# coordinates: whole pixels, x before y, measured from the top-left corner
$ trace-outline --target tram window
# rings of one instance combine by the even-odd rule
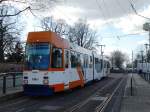
[[[71,67],[74,68],[77,66],[77,58],[76,53],[72,51],[71,54],[71,60],[70,58],[71,62]]]
[[[50,58],[50,45],[47,43],[31,43],[33,44],[28,44],[26,45],[25,58],[25,69],[30,70],[47,70],[49,66]]]
[[[108,62],[104,61],[104,68],[107,68],[107,63]]]
[[[62,60],[62,49],[60,48],[53,47],[52,52],[52,66],[51,64],[52,68],[62,68],[63,67]]]
[[[107,63],[108,62],[104,61],[104,68],[107,68]]]
[[[80,54],[81,66],[84,67],[84,54]]]
[[[102,59],[100,61],[101,65],[101,69],[103,69],[104,64],[102,63],[104,63]]]
[[[81,66],[81,57],[79,53],[77,55],[77,65],[80,66]]]
[[[98,58],[95,58],[95,64],[99,63],[98,62]]]
[[[101,68],[101,61],[97,58],[95,58],[95,68],[98,74],[99,73],[100,73],[102,69]]]
[[[103,59],[103,66],[105,69],[105,61]]]
[[[65,68],[68,68],[69,66],[69,51],[65,51]]]
[[[84,68],[88,68],[88,55],[83,55],[85,56],[84,59]]]
[[[107,62],[107,68],[110,68],[110,64],[111,63]]]
[[[89,68],[92,68],[93,60],[92,61],[92,56],[90,56],[90,59]]]

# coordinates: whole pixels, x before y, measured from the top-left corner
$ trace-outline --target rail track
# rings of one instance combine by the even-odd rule
[[[109,102],[109,99],[113,92],[121,82],[124,78],[123,79],[123,75],[119,74],[113,74],[115,75],[111,75],[111,77],[104,79],[99,82],[94,83],[91,85],[84,87],[86,88],[71,90],[73,91],[68,91],[61,93],[55,95],[50,97],[36,97],[34,98],[25,96],[10,100],[6,102],[2,102],[0,105],[1,110],[0,111],[1,112],[19,112],[17,111],[24,112],[48,112],[46,111],[53,112],[95,112],[99,111],[104,112],[101,110],[105,110],[105,108],[108,107],[104,105],[108,105],[111,100]],[[93,103],[90,102],[94,102],[94,105]],[[58,108],[55,107],[60,107]],[[95,103],[96,101],[96,105]]]
[[[111,101],[116,92],[118,91],[120,87],[122,87],[123,82],[124,84],[125,79],[122,79],[114,90],[112,94],[108,96],[106,100],[105,100],[97,107],[95,112],[104,112],[106,107],[107,107],[107,106]]]
[[[93,98],[98,98],[96,99],[97,101],[99,97],[101,101],[102,102],[98,102],[101,104],[99,104],[94,108],[96,109],[92,109],[96,112],[104,112],[105,109],[115,94],[124,82],[126,78],[122,77],[124,78],[121,78],[114,80],[110,82],[106,85],[101,88],[98,88],[95,93],[95,94],[92,95],[83,101],[82,101],[79,103],[64,111],[65,112],[80,112],[82,110],[83,112],[82,108],[87,105],[90,101],[92,101]],[[88,112],[88,110],[86,111]]]

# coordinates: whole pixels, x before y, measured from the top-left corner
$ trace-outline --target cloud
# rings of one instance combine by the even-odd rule
[[[137,44],[139,45],[143,45],[148,42],[147,41],[147,40],[141,40],[143,41],[138,41]]]
[[[80,18],[87,19],[89,24],[94,28],[101,29],[105,26],[109,27],[113,25],[115,27],[120,29],[125,34],[131,33],[135,33],[143,30],[142,27],[143,23],[147,20],[136,15],[135,14],[131,7],[129,3],[129,0],[64,0],[66,1],[62,2],[55,7],[54,8],[51,12],[50,15],[52,15],[57,19],[61,18],[66,20],[69,24],[71,24],[78,20],[78,18]],[[138,13],[145,16],[150,17],[150,0],[142,0],[136,1],[134,0],[134,3],[133,3]]]
[[[119,18],[115,20],[114,21],[114,26],[121,29],[124,33],[135,33],[141,31],[143,31],[143,25],[146,21],[147,23],[147,20],[143,18],[141,18],[141,17],[134,14],[129,14],[131,15],[127,15],[124,17]],[[138,13],[147,17],[150,17],[150,12],[149,14],[150,10],[150,5],[148,8],[143,11],[142,11]]]
[[[67,7],[72,7],[79,8],[83,10],[82,13],[80,13],[82,17],[87,17],[87,19],[102,19],[104,20],[109,19],[116,18],[124,16],[128,14],[132,14],[135,12],[133,12],[129,3],[129,0],[65,0],[64,4],[61,4]],[[150,5],[150,0],[137,0],[139,1],[134,1],[135,7],[138,10],[136,11],[143,10],[144,10],[144,8],[148,7],[149,3]]]

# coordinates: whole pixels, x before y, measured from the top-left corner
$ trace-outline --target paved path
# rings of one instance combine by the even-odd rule
[[[143,79],[138,75],[137,74],[133,74],[133,96],[130,96],[130,74],[127,82],[126,90],[124,91],[126,91],[124,96],[123,101],[121,105],[121,112],[150,112],[150,84]]]
[[[6,90],[6,94],[3,94],[1,90],[0,93],[0,97],[7,96],[5,95],[10,95],[15,93],[22,92],[23,91],[22,87],[16,87],[14,88],[10,88]]]
[[[16,87],[13,87],[13,81],[12,76],[6,77],[6,92],[7,93],[3,94],[3,78],[1,75],[0,80],[0,97],[12,94],[17,93],[22,91],[22,76],[16,76],[16,82],[15,83]]]

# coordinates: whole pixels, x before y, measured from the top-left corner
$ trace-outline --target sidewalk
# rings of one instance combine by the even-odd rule
[[[4,85],[6,85],[6,91],[4,95],[3,90],[3,85],[4,81],[3,83],[4,79],[3,78],[5,77],[1,76],[0,79],[0,100],[3,96],[4,97],[12,95],[13,97],[14,94],[18,94],[18,93],[22,92],[23,88],[22,90],[22,76],[16,76],[15,79],[15,87],[12,85],[14,84],[13,80],[13,76],[8,76],[7,75],[6,80]]]
[[[17,87],[13,88],[10,88],[6,90],[6,94],[4,94],[2,93],[2,89],[0,88],[1,89],[0,92],[0,102],[10,100],[8,99],[12,99],[22,96],[22,91],[23,91],[22,87]]]
[[[8,94],[12,94],[17,92],[21,92],[23,90],[21,86],[19,87],[12,88],[8,88],[7,87],[6,92],[4,95],[2,92],[2,88],[0,88],[0,97]]]
[[[126,87],[125,92],[125,93],[121,106],[121,112],[150,112],[150,84],[143,79],[138,75],[137,74],[133,74],[133,96],[130,96],[130,76],[129,76]]]

